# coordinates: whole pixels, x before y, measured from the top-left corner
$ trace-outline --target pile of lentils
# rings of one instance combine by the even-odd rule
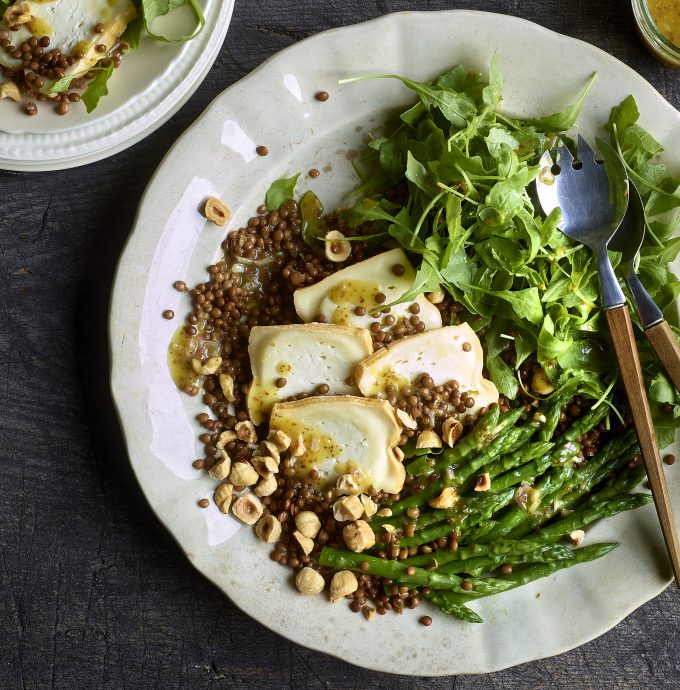
[[[109,50],[105,43],[97,44],[95,50],[103,56],[93,69],[78,77],[74,78],[61,93],[47,94],[44,89],[49,83],[63,78],[70,67],[85,56],[79,49],[69,55],[61,52],[59,48],[50,48],[50,37],[44,36],[39,38],[34,36],[19,45],[13,45],[11,33],[20,29],[22,25],[13,25],[6,29],[0,29],[0,49],[16,60],[21,60],[21,64],[13,68],[2,66],[2,75],[16,84],[20,91],[28,101],[23,106],[26,113],[31,116],[38,114],[38,106],[36,102],[52,102],[58,115],[66,115],[70,109],[70,105],[81,100],[80,92],[87,88],[89,82],[98,75],[97,68],[112,66],[116,68],[120,67],[122,55],[130,49],[126,43],[120,43]],[[105,31],[104,23],[99,22],[94,27],[95,33],[100,34]]]

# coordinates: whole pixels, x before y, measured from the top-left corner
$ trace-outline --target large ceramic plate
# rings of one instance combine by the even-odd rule
[[[166,44],[144,37],[138,50],[125,57],[121,66],[109,83],[109,95],[102,100],[95,111],[88,115],[84,107],[73,107],[67,117],[58,116],[47,104],[41,104],[38,117],[29,117],[18,107],[6,101],[0,104],[0,169],[22,171],[42,171],[69,168],[97,161],[121,151],[144,138],[168,120],[196,90],[214,62],[223,43],[232,15],[234,0],[200,0],[207,24],[197,39],[181,44]],[[196,20],[186,7],[158,20],[160,29],[168,35],[182,35]]]
[[[422,79],[431,78],[458,61],[484,72],[498,48],[506,82],[504,108],[515,114],[550,112],[568,105],[594,71],[600,73],[579,121],[586,136],[598,135],[612,105],[632,92],[640,105],[643,123],[669,148],[680,140],[680,115],[637,73],[598,49],[516,18],[470,11],[395,14],[360,25],[330,31],[285,50],[221,95],[165,157],[147,191],[118,270],[111,312],[112,385],[133,467],[150,503],[195,566],[247,613],[287,638],[367,668],[404,674],[435,675],[488,672],[568,650],[608,630],[641,604],[661,592],[671,579],[653,506],[618,516],[590,530],[588,540],[622,541],[622,546],[609,556],[474,605],[486,621],[478,626],[436,615],[433,626],[423,629],[416,614],[389,615],[369,623],[346,607],[299,596],[289,582],[289,571],[273,563],[250,529],[236,530],[234,522],[213,508],[198,510],[195,500],[210,495],[213,482],[191,468],[191,460],[199,455],[194,418],[201,403],[176,392],[166,366],[166,347],[177,324],[161,319],[161,311],[170,307],[180,316],[189,309],[188,298],[172,290],[176,278],[192,283],[204,280],[205,268],[219,254],[222,231],[206,223],[197,210],[203,197],[214,193],[226,201],[234,213],[231,229],[246,222],[273,179],[315,167],[324,172],[317,180],[303,178],[298,188],[311,187],[332,208],[356,182],[349,159],[392,109],[410,101],[412,93],[390,79],[335,86],[340,78],[360,74],[398,73]],[[676,514],[680,514],[680,476],[668,477]],[[314,94],[323,88],[332,94],[326,104],[315,101]],[[256,144],[268,145],[271,154],[263,159],[254,153]],[[668,153],[668,160],[680,170],[680,150]]]

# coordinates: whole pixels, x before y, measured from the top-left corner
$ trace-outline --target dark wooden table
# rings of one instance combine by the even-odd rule
[[[140,144],[108,160],[78,170],[41,174],[0,174],[0,688],[62,689],[213,688],[549,688],[680,688],[680,593],[669,589],[604,636],[567,654],[491,675],[440,679],[410,678],[373,673],[287,642],[242,614],[194,570],[148,508],[130,470],[108,390],[107,312],[114,269],[144,188],[167,149],[218,93],[277,51],[320,30],[360,21],[388,12],[409,9],[475,8],[517,15],[597,45],[638,70],[674,105],[680,108],[680,73],[663,67],[647,54],[636,36],[630,5],[624,0],[488,0],[464,2],[436,0],[237,0],[233,21],[221,55],[195,96],[170,122]]]

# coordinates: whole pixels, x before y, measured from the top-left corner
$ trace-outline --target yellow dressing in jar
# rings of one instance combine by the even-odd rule
[[[676,46],[680,46],[680,2],[677,0],[647,0],[647,7],[653,21],[661,33],[672,43]]]
[[[650,52],[658,59],[671,66],[680,67],[680,0],[632,0],[632,6],[634,15],[640,35]]]

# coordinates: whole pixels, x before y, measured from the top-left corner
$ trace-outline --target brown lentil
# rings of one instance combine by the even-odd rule
[[[268,155],[269,151],[268,147],[260,145],[256,147],[256,152],[258,155],[263,157]]]
[[[327,102],[330,96],[328,92],[324,91],[319,91],[315,96],[316,100],[320,101],[321,102]]]

